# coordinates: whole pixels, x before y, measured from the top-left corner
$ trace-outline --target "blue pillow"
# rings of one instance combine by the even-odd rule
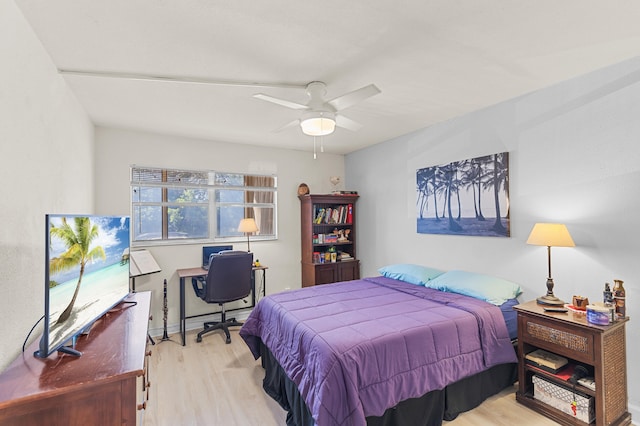
[[[384,277],[400,280],[417,285],[425,285],[430,280],[444,273],[444,271],[419,265],[411,264],[396,264],[383,267],[377,271]]]
[[[425,283],[426,287],[448,292],[461,294],[473,297],[490,303],[499,306],[509,299],[513,299],[519,296],[523,292],[518,284],[497,277],[459,270],[453,270],[442,274],[435,278]]]

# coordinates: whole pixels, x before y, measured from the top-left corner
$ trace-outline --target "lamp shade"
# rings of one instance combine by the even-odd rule
[[[575,247],[575,244],[567,228],[564,224],[548,223],[536,223],[533,228],[527,240],[527,244],[552,247]]]
[[[245,218],[240,221],[238,228],[238,232],[249,233],[257,232],[259,229],[256,223],[254,218]]]
[[[312,136],[322,136],[330,134],[334,132],[336,123],[334,114],[329,112],[311,112],[302,118],[300,123],[303,133]]]

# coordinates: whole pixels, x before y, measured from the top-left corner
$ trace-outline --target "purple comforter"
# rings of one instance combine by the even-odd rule
[[[501,363],[517,362],[500,309],[482,301],[461,295],[446,293],[382,277],[375,277],[361,280],[324,285],[275,294],[262,299],[247,319],[240,333],[256,359],[260,356],[260,339],[269,348],[288,376],[297,386],[318,425],[366,425],[366,416],[380,416],[387,409],[406,399],[420,396]]]

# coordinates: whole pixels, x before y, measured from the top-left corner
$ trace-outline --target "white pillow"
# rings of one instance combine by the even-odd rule
[[[444,271],[415,264],[393,264],[380,268],[378,271],[381,275],[386,277],[404,281],[416,285],[425,285],[430,280],[444,273]]]
[[[520,285],[501,278],[470,272],[459,270],[453,270],[442,274],[425,283],[426,287],[448,292],[456,293],[465,295],[480,299],[498,306],[503,304],[506,300],[517,298],[522,292]]]

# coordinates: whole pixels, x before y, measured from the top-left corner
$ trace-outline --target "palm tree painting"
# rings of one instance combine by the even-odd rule
[[[57,321],[58,324],[62,323],[67,320],[70,316],[78,295],[87,263],[99,259],[105,259],[105,252],[102,246],[98,246],[92,247],[92,243],[99,235],[98,226],[92,223],[88,217],[74,217],[74,226],[70,225],[66,218],[62,218],[61,226],[50,226],[50,234],[52,239],[57,238],[64,242],[66,250],[58,256],[50,260],[50,269],[52,273],[55,273],[75,268],[79,266],[79,272],[73,295],[68,305],[60,315]]]
[[[503,152],[490,155],[418,169],[416,173],[417,211],[417,232],[429,234],[447,234],[477,236],[491,236],[506,237],[510,236],[509,206],[509,152]]]

